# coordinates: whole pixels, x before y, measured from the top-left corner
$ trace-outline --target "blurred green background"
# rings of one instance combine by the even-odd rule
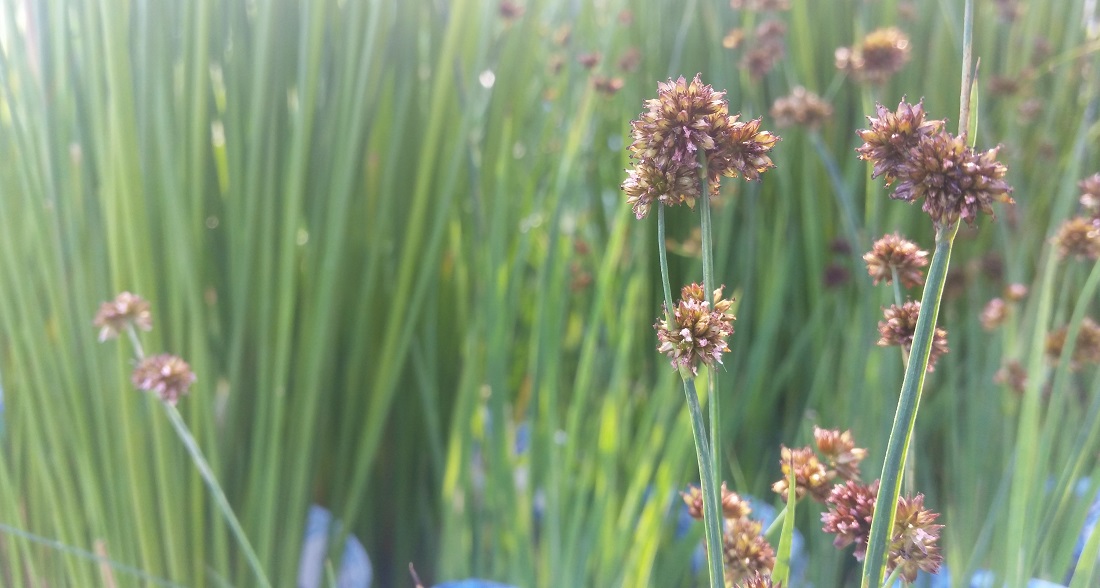
[[[701,524],[677,535],[681,490],[698,476],[679,380],[654,348],[660,295],[655,218],[636,221],[621,192],[630,127],[660,80],[700,72],[737,110],[783,138],[761,183],[726,181],[715,204],[717,275],[737,301],[736,329],[721,380],[725,476],[732,489],[780,503],[768,488],[779,475],[778,446],[809,443],[813,425],[851,430],[870,454],[863,471],[871,479],[880,467],[903,370],[897,350],[877,347],[877,322],[894,295],[870,283],[860,257],[883,232],[901,231],[931,250],[933,229],[918,207],[892,201],[853,150],[875,104],[922,99],[930,116],[958,124],[962,2],[798,0],[786,11],[734,10],[727,1],[221,0],[3,0],[0,18],[0,373],[5,411],[0,453],[0,522],[186,585],[251,585],[253,578],[192,465],[154,403],[131,388],[126,348],[97,342],[91,322],[99,303],[126,289],[152,301],[155,329],[142,335],[146,350],[178,353],[190,362],[199,380],[180,406],[275,584],[293,586],[308,505],[324,504],[364,543],[374,563],[375,586],[410,586],[409,562],[427,583],[476,575],[522,586],[689,586]],[[1006,512],[1021,398],[992,377],[1005,360],[1032,358],[1047,330],[1068,322],[1075,308],[1096,317],[1097,299],[1081,292],[1097,264],[1051,258],[1049,237],[1077,209],[1077,181],[1098,171],[1097,17],[1094,1],[976,1],[974,54],[978,59],[977,147],[1001,145],[1017,205],[959,232],[942,318],[952,348],[929,377],[914,443],[915,485],[944,524],[943,553],[954,575],[1021,564],[1029,574],[1061,581],[1095,486],[1098,370],[1061,371],[1023,455],[1038,464],[1028,513]],[[0,584],[106,586],[98,563],[6,532],[0,535]],[[833,52],[886,25],[910,35],[912,60],[885,85],[862,84],[837,72]],[[819,531],[819,511],[807,506],[798,513],[815,586],[843,586],[857,563]],[[777,127],[769,106],[800,84],[831,102],[834,115],[817,130]],[[674,208],[670,214],[672,289],[701,277],[692,211]],[[1034,286],[1003,328],[987,333],[978,323],[982,306],[1012,281]],[[758,26],[777,18],[787,30],[772,68],[758,77],[746,65]],[[1027,554],[1014,558],[1002,549],[1004,523],[1027,516]],[[734,28],[746,34],[737,48],[722,44]],[[1042,291],[1053,297],[1047,312],[1035,302]],[[141,581],[116,570],[119,586]]]

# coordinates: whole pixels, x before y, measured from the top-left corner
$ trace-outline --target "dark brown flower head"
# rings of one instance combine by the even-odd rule
[[[601,93],[607,95],[613,95],[623,88],[624,82],[623,78],[615,77],[607,77],[600,75],[594,75],[592,79],[593,86]]]
[[[831,289],[837,288],[849,281],[850,273],[847,267],[841,264],[835,263],[830,263],[825,269],[823,273],[823,282],[826,288]]]
[[[712,367],[716,364],[721,364],[722,353],[729,351],[726,340],[733,332],[732,322],[735,318],[731,311],[732,301],[721,298],[721,287],[713,293],[714,309],[705,300],[703,286],[694,283],[681,289],[681,297],[672,313],[672,324],[668,324],[663,317],[653,326],[657,329],[659,344],[658,351],[667,355],[671,360],[671,364],[679,370],[687,369],[695,376],[700,362]]]
[[[838,484],[831,491],[826,501],[829,506],[828,511],[822,514],[823,532],[835,534],[834,546],[840,549],[854,543],[856,546],[854,556],[860,561],[864,560],[879,484],[878,479],[867,486],[854,480],[848,480],[842,485]]]
[[[499,15],[507,22],[513,21],[521,17],[524,12],[524,7],[513,0],[501,0],[499,7]]]
[[[723,175],[730,177],[742,176],[745,180],[760,180],[760,174],[775,166],[768,154],[781,138],[769,132],[760,130],[761,119],[759,118],[744,122],[737,121],[738,115],[731,117],[727,133],[724,137],[723,148],[716,152],[708,165],[720,170]]]
[[[636,217],[640,219],[646,216],[655,201],[670,206],[685,204],[693,208],[696,200],[701,197],[699,178],[695,169],[683,166],[673,166],[668,172],[663,172],[649,161],[641,161],[628,171],[628,176],[621,187],[627,196],[627,203],[631,205]]]
[[[841,477],[847,480],[858,480],[860,476],[859,464],[867,455],[867,449],[856,447],[850,430],[844,431],[825,429],[815,426],[814,431],[815,440],[818,450],[825,458],[826,463]]]
[[[683,500],[687,507],[688,514],[694,519],[700,521],[704,519],[704,508],[701,489],[697,486],[692,485],[688,487],[688,491],[680,493]]]
[[[1012,283],[1005,287],[1004,294],[1004,298],[1010,302],[1019,302],[1028,295],[1028,287],[1021,283]]]
[[[577,61],[585,68],[591,70],[600,62],[601,56],[599,52],[583,53],[577,57]]]
[[[908,301],[900,307],[892,305],[884,310],[885,321],[879,322],[880,339],[877,345],[884,346],[900,345],[907,353],[911,351],[913,338],[920,311],[920,301]],[[927,371],[932,373],[935,364],[939,357],[949,351],[947,341],[947,332],[942,328],[936,327],[929,357]]]
[[[758,79],[767,74],[786,54],[786,47],[785,38],[787,30],[786,24],[776,19],[770,19],[764,21],[754,29],[751,41],[746,44],[746,49],[741,61],[741,67],[749,71],[752,77]]]
[[[736,10],[759,11],[785,11],[790,9],[790,0],[730,0],[731,8]]]
[[[189,365],[179,357],[168,354],[162,354],[145,358],[135,367],[132,374],[132,382],[138,389],[156,393],[161,400],[171,405],[175,405],[180,396],[187,394],[190,386],[196,378]]]
[[[876,286],[881,280],[888,284],[892,284],[895,271],[901,283],[907,288],[918,286],[924,283],[923,267],[928,265],[927,251],[921,250],[917,244],[895,233],[885,235],[874,243],[871,251],[862,256],[867,265],[868,272]]]
[[[775,562],[775,554],[773,548],[761,534],[762,523],[751,519],[743,518],[730,521],[723,539],[723,558],[727,581],[736,583],[752,576],[759,572],[764,573],[770,572]]]
[[[1100,217],[1100,172],[1081,180],[1078,184],[1081,191],[1080,202],[1085,211],[1085,213],[1094,218]]]
[[[819,96],[797,85],[789,96],[779,98],[773,104],[770,110],[771,116],[776,119],[776,123],[778,127],[800,126],[812,129],[817,128],[832,115],[832,107]]]
[[[152,327],[152,321],[150,305],[145,299],[129,292],[121,292],[114,300],[102,303],[93,321],[94,326],[100,329],[99,334],[99,341],[105,341],[116,337],[130,325],[140,330],[149,331]]]
[[[874,30],[866,36],[858,47],[852,48],[841,47],[835,51],[835,60],[837,68],[850,74],[860,81],[867,81],[881,85],[903,68],[910,58],[910,39],[897,27]]]
[[[735,492],[728,490],[724,481],[721,488],[721,505],[723,517],[727,519],[737,519],[746,518],[752,511],[751,505]]]
[[[747,578],[742,582],[734,584],[734,588],[782,588],[782,582],[773,582],[769,573],[764,573],[758,572]]]
[[[945,121],[939,120],[926,120],[922,101],[913,105],[901,100],[896,111],[892,112],[880,104],[876,105],[876,117],[868,117],[870,128],[856,132],[865,143],[857,149],[860,159],[873,163],[873,177],[883,176],[888,186],[894,182],[904,164],[908,159],[910,150],[918,146],[922,138],[929,136],[941,129]]]
[[[1018,0],[995,0],[995,5],[999,16],[1003,21],[1010,22],[1014,21],[1020,17],[1023,12],[1023,8]]]
[[[641,51],[636,47],[632,46],[625,50],[620,56],[617,61],[617,66],[619,70],[625,73],[631,73],[637,70],[641,60]]]
[[[1054,239],[1060,256],[1064,258],[1072,256],[1077,259],[1100,260],[1100,218],[1076,217],[1064,222]]]
[[[899,577],[907,583],[914,582],[920,569],[932,575],[939,571],[942,560],[937,542],[943,525],[933,524],[939,515],[924,508],[924,498],[921,493],[912,498],[899,497],[893,535],[887,558],[887,570],[891,574],[895,569],[899,569]]]
[[[1100,364],[1100,326],[1090,318],[1086,316],[1082,321],[1073,353],[1070,360],[1070,369],[1077,370],[1087,364]],[[1052,361],[1058,361],[1062,355],[1068,335],[1069,326],[1066,325],[1048,334],[1046,342],[1046,352]]]
[[[910,44],[909,39],[899,28],[891,27],[873,31],[866,36],[861,46],[862,66],[860,72],[863,78],[876,83],[883,83],[903,68],[910,58]]]
[[[983,309],[980,315],[980,321],[984,329],[988,331],[992,331],[1002,324],[1007,315],[1007,306],[1004,300],[1000,298],[992,298]]]
[[[1020,362],[1016,360],[1010,360],[997,371],[994,376],[994,383],[1005,385],[1017,394],[1021,395],[1025,392],[1027,381],[1027,372]]]
[[[786,499],[789,486],[788,478],[793,466],[796,485],[795,491],[797,499],[801,500],[808,493],[812,499],[818,502],[824,502],[830,491],[830,483],[834,476],[830,474],[819,460],[811,447],[804,447],[793,450],[781,445],[781,466],[783,477],[772,485],[772,490]]]
[[[1009,194],[1013,189],[1003,180],[1008,169],[996,159],[999,147],[979,153],[969,148],[963,138],[942,131],[934,135],[922,138],[917,146],[910,151],[898,170],[899,183],[891,197],[912,203],[924,197],[923,209],[937,226],[948,226],[960,218],[972,226],[980,211],[993,216],[992,201],[1014,203]]]

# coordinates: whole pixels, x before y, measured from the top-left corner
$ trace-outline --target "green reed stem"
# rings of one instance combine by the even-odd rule
[[[881,586],[885,564],[886,550],[891,538],[902,476],[919,405],[954,238],[961,222],[957,219],[950,227],[937,227],[936,246],[929,270],[897,410],[891,430],[880,483],[868,545],[868,551],[864,566],[862,586],[866,588]]]
[[[173,405],[163,402],[165,412],[191,457],[193,462],[203,477],[219,509],[236,537],[241,548],[260,585],[266,587],[272,586],[264,573],[258,558],[234,513],[214,473],[203,455],[201,450],[178,411]]]
[[[701,246],[703,269],[703,281],[705,298],[712,310],[716,302],[714,298],[715,282],[714,274],[713,229],[709,185],[705,155],[700,151],[702,196],[700,200]],[[713,475],[718,480],[721,476],[720,411],[719,400],[717,392],[717,369],[711,368],[708,372],[708,393],[707,398],[709,413],[711,460]]]
[[[722,552],[721,524],[718,496],[718,486],[712,470],[709,466],[712,462],[702,414],[693,378],[684,378],[683,383],[693,430],[701,482],[701,490],[703,495],[704,521],[707,549],[708,566],[710,575],[710,587],[715,588],[724,588],[725,584]]]
[[[664,311],[666,323],[671,324],[671,319],[673,311],[673,306],[670,283],[667,257],[666,234],[665,205],[662,203],[658,203],[658,233],[659,255],[664,301]]]

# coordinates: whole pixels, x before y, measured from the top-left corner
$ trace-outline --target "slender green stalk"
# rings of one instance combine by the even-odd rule
[[[711,588],[724,588],[725,584],[724,576],[721,523],[717,497],[718,489],[717,482],[710,467],[711,459],[702,414],[693,378],[684,378],[683,383],[694,435],[701,481],[701,490],[703,495],[704,521]]]
[[[881,585],[885,564],[886,551],[894,524],[901,480],[918,410],[942,295],[954,239],[961,221],[957,220],[950,226],[937,228],[936,246],[930,266],[921,304],[921,308],[914,334],[913,343],[903,382],[901,393],[887,448],[870,534],[862,581],[863,588],[871,588]]]
[[[237,519],[214,473],[203,456],[202,452],[176,408],[169,403],[162,403],[165,408],[165,412],[200,473],[203,477],[216,503],[237,539],[242,550],[260,585],[266,587],[271,586],[253,549],[243,529]]]
[[[658,245],[664,302],[665,314],[665,319],[670,325],[673,311],[673,302],[670,283],[667,257],[665,205],[662,203],[658,203]]]
[[[705,155],[700,151],[701,172],[700,179],[702,196],[700,201],[701,245],[703,268],[703,279],[705,298],[711,307],[715,307],[714,292],[715,287],[713,242],[713,227],[708,176]],[[707,381],[710,436],[710,447],[712,451],[711,467],[713,468],[713,476],[717,479],[721,479],[720,405],[717,389],[718,374],[716,369],[709,369]]]

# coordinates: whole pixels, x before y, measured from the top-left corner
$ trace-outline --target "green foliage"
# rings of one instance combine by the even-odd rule
[[[723,400],[720,457],[731,489],[785,503],[768,488],[780,475],[778,447],[809,442],[813,425],[847,429],[870,451],[863,477],[874,478],[883,457],[904,369],[895,351],[876,347],[876,324],[893,295],[870,284],[859,256],[883,233],[899,230],[931,250],[932,227],[919,208],[890,200],[853,151],[874,103],[922,98],[933,119],[958,113],[961,18],[951,2],[791,2],[784,58],[764,77],[755,79],[721,43],[729,28],[756,26],[766,17],[715,2],[526,2],[522,17],[503,19],[497,2],[371,0],[135,2],[2,0],[0,9],[0,371],[5,409],[0,451],[0,524],[58,542],[44,545],[15,532],[0,532],[0,584],[99,585],[109,573],[122,586],[146,583],[123,565],[184,585],[251,585],[254,577],[202,480],[156,403],[130,386],[128,352],[99,342],[91,322],[98,304],[127,289],[152,301],[155,329],[142,335],[146,350],[184,356],[199,378],[179,408],[276,586],[293,582],[308,505],[325,504],[366,544],[381,586],[409,586],[408,561],[429,583],[475,575],[526,586],[690,586],[702,524],[678,534],[679,490],[696,481],[692,432],[678,377],[655,351],[654,323],[662,300],[653,216],[637,222],[620,192],[629,124],[662,79],[698,72],[739,110],[783,137],[762,183],[726,182],[713,210],[716,279],[737,302],[737,323],[717,390]],[[1090,499],[1099,484],[1100,376],[1095,365],[1076,371],[1043,357],[1046,332],[1097,314],[1097,263],[1058,259],[1048,240],[1076,208],[1077,180],[1097,171],[1097,39],[1087,37],[1082,1],[1029,1],[1021,18],[1006,21],[991,2],[976,3],[973,55],[979,59],[978,148],[1001,143],[1017,205],[958,233],[939,323],[948,330],[951,350],[928,376],[912,446],[913,486],[942,517],[944,555],[957,579],[986,567],[1015,583],[1032,576],[1063,580]],[[910,35],[913,60],[885,86],[862,85],[837,73],[832,52],[875,28],[896,24]],[[793,518],[808,540],[809,578],[822,587],[858,581],[857,563],[819,531],[819,507],[806,501]],[[835,112],[819,131],[776,128],[767,107],[797,84],[825,96]],[[699,213],[680,208],[668,211],[672,287],[701,279],[689,241]],[[1033,290],[998,331],[984,332],[977,318],[984,304],[1014,281]],[[1019,359],[1030,371],[1022,397],[992,379],[1005,359]],[[616,61],[631,47],[641,52],[637,71],[619,72]],[[595,75],[623,78],[616,94],[595,89]],[[1021,83],[1012,96],[992,91],[994,75]],[[602,56],[590,72],[577,59],[588,52]],[[104,554],[120,566],[104,568],[86,552]]]

